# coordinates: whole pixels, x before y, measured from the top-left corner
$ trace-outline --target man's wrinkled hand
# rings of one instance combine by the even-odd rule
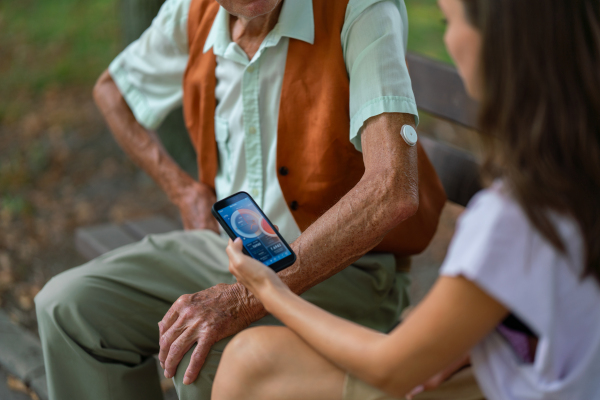
[[[216,200],[214,192],[207,186],[199,182],[195,182],[179,191],[175,202],[181,214],[184,229],[189,230],[203,230],[207,229],[219,234],[219,227],[218,223],[211,213],[211,209]]]
[[[244,301],[245,291],[238,285],[231,285],[221,284],[194,294],[187,294],[180,297],[171,307],[159,324],[160,338],[160,345],[159,360],[165,371],[165,377],[172,378],[175,374],[178,366],[185,354],[197,343],[192,355],[190,363],[185,373],[183,383],[187,385],[195,381],[206,358],[212,346],[220,340],[237,333],[248,326],[252,322],[249,312],[245,308]]]

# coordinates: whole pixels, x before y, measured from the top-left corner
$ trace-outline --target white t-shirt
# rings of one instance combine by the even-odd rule
[[[552,219],[567,248],[567,254],[560,253],[534,228],[516,201],[512,199],[501,182],[496,182],[492,187],[479,193],[473,200],[461,218],[447,257],[440,272],[445,276],[464,276],[506,307],[539,337],[534,363],[523,362],[506,339],[498,331],[494,331],[473,349],[471,355],[476,376],[483,391],[489,400],[587,400],[600,399],[600,287],[593,277],[581,279],[584,263],[583,241],[577,224],[569,218],[552,215]]]

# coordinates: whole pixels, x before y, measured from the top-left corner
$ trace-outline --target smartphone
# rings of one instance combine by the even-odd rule
[[[280,271],[294,264],[296,260],[296,255],[288,244],[249,194],[245,192],[239,192],[214,204],[212,208],[212,213],[228,235],[234,240],[239,237],[243,240],[244,253],[268,266],[276,272]]]

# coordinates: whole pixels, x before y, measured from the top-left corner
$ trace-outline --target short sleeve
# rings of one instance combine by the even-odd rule
[[[552,301],[555,284],[553,283],[555,268],[561,257],[551,244],[545,240],[531,224],[519,204],[508,195],[500,185],[496,184],[491,188],[479,193],[471,202],[465,213],[459,219],[456,232],[440,272],[442,276],[456,277],[461,276],[471,281],[511,311],[536,332],[544,331],[552,317]]]
[[[418,114],[411,83],[405,59],[408,33],[408,20],[404,0],[351,0],[348,5],[344,27],[342,31],[342,41],[345,60],[350,79],[350,110],[351,118],[350,139],[359,152],[362,148],[360,134],[365,121],[374,116],[384,113],[407,113],[415,116],[415,122],[418,123]]]
[[[133,113],[140,124],[149,129],[156,129],[171,111],[182,104],[183,92],[182,82],[188,59],[187,20],[191,0],[167,0],[163,5],[151,25],[138,40],[129,45],[109,66],[109,72]]]

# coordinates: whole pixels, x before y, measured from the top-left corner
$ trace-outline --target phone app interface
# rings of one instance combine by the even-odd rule
[[[270,265],[291,255],[291,253],[279,238],[274,230],[254,204],[249,198],[245,198],[237,202],[218,211],[221,216],[236,235],[242,239],[245,248],[254,258],[262,262],[266,265]]]

